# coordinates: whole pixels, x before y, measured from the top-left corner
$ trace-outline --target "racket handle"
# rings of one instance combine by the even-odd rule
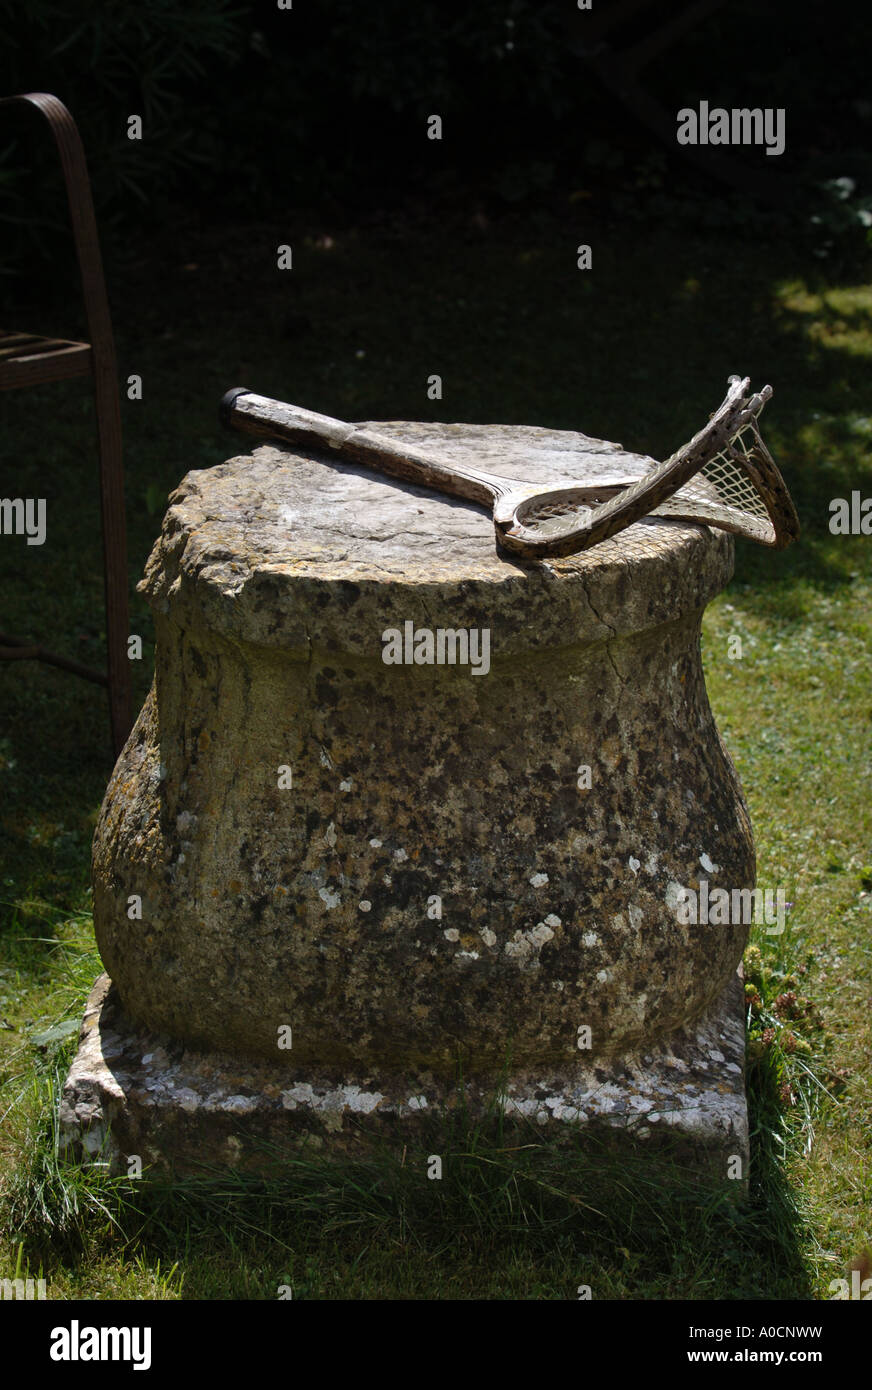
[[[327,446],[339,450],[356,431],[353,425],[282,402],[263,397],[245,387],[235,387],[224,394],[219,409],[220,422],[226,427],[268,438],[280,438],[297,444]]]
[[[228,390],[222,398],[219,407],[219,421],[223,427],[229,429],[235,427],[239,427],[234,417],[233,409],[238,396],[253,394],[249,387],[236,387]]]
[[[492,505],[497,497],[510,490],[511,481],[459,463],[402,447],[393,440],[362,429],[354,425],[283,402],[261,396],[238,386],[225,393],[219,408],[219,417],[223,425],[264,438],[279,439],[295,444],[330,450],[344,460],[358,463],[379,472],[452,495]]]

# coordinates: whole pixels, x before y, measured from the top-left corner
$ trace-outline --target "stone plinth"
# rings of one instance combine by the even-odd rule
[[[721,1181],[730,1171],[736,1196],[747,1194],[748,1129],[743,1080],[744,1043],[743,990],[737,973],[702,1020],[674,1032],[669,1039],[611,1061],[585,1062],[582,1056],[561,1067],[513,1069],[507,1078],[481,1075],[462,1081],[420,1069],[369,1074],[361,1067],[337,1073],[306,1069],[304,1080],[273,1062],[191,1048],[169,1036],[152,1034],[130,1023],[106,974],[98,979],[87,1005],[77,1056],[68,1075],[60,1109],[61,1143],[74,1155],[124,1173],[131,1154],[145,1165],[188,1175],[219,1164],[250,1170],[271,1169],[296,1150],[324,1148],[354,1157],[374,1144],[432,1141],[437,1146],[462,1104],[474,1121],[501,1111],[501,1131],[507,1143],[567,1142],[593,1129],[614,1131],[666,1153]],[[742,1161],[741,1172],[732,1171],[736,1156]]]
[[[485,1095],[505,1067],[517,1113],[567,1123],[597,1116],[596,1093],[638,1068],[617,1115],[652,1113],[743,1156],[747,1139],[731,983],[748,933],[746,925],[684,925],[675,906],[681,887],[753,885],[754,849],[740,788],[708,708],[698,649],[701,612],[732,574],[732,538],[708,528],[650,518],[579,557],[527,565],[498,555],[487,512],[317,456],[265,446],[210,470],[189,473],[175,494],[141,587],[155,614],[156,680],[107,790],[94,845],[95,926],[123,1034],[109,1030],[122,1064],[114,1103],[99,999],[66,1095],[69,1138],[114,1110],[121,1130],[160,1130],[153,1063],[131,1061],[140,1042],[178,1070],[163,1102],[200,1119],[237,1093],[251,1100],[233,1115],[241,1130],[293,1133],[303,1112],[335,1136],[342,1094],[368,1114],[414,1122],[417,1095],[441,1105],[461,1067],[471,1097]],[[524,428],[395,423],[374,429],[506,475],[551,483],[644,469],[644,460],[582,435]],[[489,657],[474,664],[384,664],[385,631],[423,633],[489,631]],[[694,1072],[693,1047],[722,1056],[711,1094],[726,1097],[721,1109],[669,1085],[669,1056]],[[214,1068],[248,1079],[227,1091]],[[151,1097],[134,1121],[135,1094]]]

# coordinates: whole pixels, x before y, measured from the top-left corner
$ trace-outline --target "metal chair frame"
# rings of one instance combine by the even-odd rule
[[[108,669],[100,672],[37,645],[0,633],[0,660],[40,659],[108,688],[112,743],[116,757],[120,753],[132,725],[131,681],[127,645],[128,640],[127,563],[120,405],[115,349],[88,172],[80,136],[72,116],[60,100],[49,94],[36,92],[0,99],[0,107],[22,106],[34,108],[44,117],[52,133],[64,178],[90,341],[82,342],[0,330],[0,391],[88,375],[93,377],[98,441]]]

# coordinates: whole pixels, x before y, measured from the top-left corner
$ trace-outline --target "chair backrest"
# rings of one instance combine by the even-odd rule
[[[91,346],[94,354],[94,375],[101,379],[105,391],[111,378],[117,396],[116,356],[94,208],[84,151],[78,129],[70,112],[57,97],[40,91],[0,99],[0,107],[23,106],[37,109],[47,122],[57,148],[66,190]]]

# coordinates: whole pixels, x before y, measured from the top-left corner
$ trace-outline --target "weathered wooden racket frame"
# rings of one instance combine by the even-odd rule
[[[749,378],[730,377],[728,395],[704,427],[680,451],[631,484],[612,477],[546,487],[503,477],[404,447],[383,436],[305,409],[258,395],[241,386],[226,392],[219,412],[223,425],[258,436],[332,449],[343,460],[351,460],[388,475],[491,506],[498,543],[511,552],[529,558],[559,557],[587,549],[651,513],[714,525],[780,549],[799,536],[799,522],[785,483],[768,453],[755,464],[743,459],[743,465],[767,509],[770,524],[737,510],[677,492],[754,420],[773,391],[768,385],[748,399]],[[578,525],[547,538],[524,524],[524,516],[540,506],[566,504],[592,510],[580,513]]]

